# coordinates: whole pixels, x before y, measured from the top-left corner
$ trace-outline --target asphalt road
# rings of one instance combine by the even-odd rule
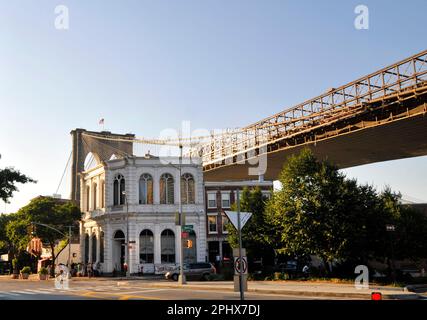
[[[112,300],[239,300],[239,293],[228,291],[196,290],[192,290],[175,288],[153,288],[149,285],[154,281],[128,281],[124,282],[113,280],[102,281],[96,280],[70,281],[68,289],[59,289],[55,287],[54,281],[36,281],[22,280],[0,279],[0,300],[89,300],[93,299]],[[322,299],[318,297],[314,298],[297,296],[271,294],[245,293],[246,300],[301,300]]]

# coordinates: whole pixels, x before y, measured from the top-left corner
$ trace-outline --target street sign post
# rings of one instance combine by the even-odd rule
[[[247,273],[248,271],[246,253],[242,246],[242,238],[241,231],[244,226],[253,214],[249,212],[240,212],[240,204],[239,191],[237,188],[236,192],[237,200],[236,198],[237,207],[237,211],[224,211],[230,221],[237,230],[238,232],[239,246],[238,251],[233,251],[233,255],[235,258],[235,265],[234,263],[235,271],[234,281],[235,287],[235,291],[237,291],[237,283],[240,293],[240,299],[244,301],[244,293],[247,289]]]
[[[183,232],[191,233],[193,230],[193,225],[183,225],[182,228]]]
[[[237,230],[239,230],[238,225],[239,225],[238,221],[238,217],[239,213],[236,211],[224,211],[230,221]],[[252,213],[246,212],[240,212],[240,228],[243,228],[252,215]]]
[[[240,258],[238,257],[234,257],[234,263],[235,275],[238,275],[240,272],[242,267],[242,273],[244,274],[248,274],[248,266],[247,257],[244,255],[240,261]]]

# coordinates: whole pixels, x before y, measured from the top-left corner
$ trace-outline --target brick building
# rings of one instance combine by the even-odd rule
[[[231,206],[236,202],[236,190],[242,191],[245,186],[251,189],[258,187],[262,190],[263,194],[268,197],[270,196],[273,188],[273,181],[236,181],[214,182],[205,181],[205,189],[206,223],[208,261],[217,265],[222,261],[226,261],[232,258],[232,251],[227,239],[227,233],[225,225],[228,223],[228,219],[224,213],[224,210],[231,210]]]

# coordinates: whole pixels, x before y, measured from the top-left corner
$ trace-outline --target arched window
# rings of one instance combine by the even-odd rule
[[[90,188],[88,185],[86,188],[86,211],[90,211]]]
[[[100,240],[99,238],[100,244],[100,262],[103,263],[104,261],[104,233],[102,230],[100,233]]]
[[[160,203],[163,204],[174,204],[174,180],[171,174],[166,174],[161,175],[160,182]]]
[[[153,180],[151,175],[147,174],[143,174],[140,178],[139,183],[139,204],[153,204]]]
[[[93,234],[92,239],[92,253],[91,262],[94,263],[97,261],[97,239],[95,234]]]
[[[161,262],[164,263],[175,263],[175,236],[173,231],[168,229],[165,229],[161,234]]]
[[[98,208],[97,201],[97,185],[95,182],[92,187],[93,189],[93,210],[96,210]]]
[[[194,204],[195,202],[195,191],[194,189],[195,183],[194,179],[192,175],[188,173],[185,174],[181,176],[181,200],[183,204]]]
[[[119,240],[125,240],[125,236],[123,232],[124,231],[118,230],[117,230],[114,235],[114,239]]]
[[[147,230],[143,230],[140,234],[140,263],[153,263],[154,261],[154,243],[153,232],[149,230],[145,229]]]
[[[125,181],[124,177],[120,174],[116,176],[116,178],[114,180],[114,184],[113,188],[114,193],[113,200],[113,205],[124,205],[125,203],[125,197],[124,193],[125,189]]]

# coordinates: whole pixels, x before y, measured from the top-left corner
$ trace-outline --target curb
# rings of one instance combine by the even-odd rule
[[[247,292],[251,292],[269,294],[277,294],[297,296],[314,297],[322,297],[358,299],[371,300],[370,293],[339,293],[335,292],[315,291],[299,291],[276,289],[266,289],[248,288]],[[159,285],[153,284],[149,287],[160,288],[165,288],[195,290],[223,291],[231,291],[235,292],[233,288],[225,287],[204,287],[188,285],[182,286],[184,287],[173,285]],[[416,294],[404,294],[386,293],[382,292],[383,300],[416,300],[420,298],[420,296]]]
[[[409,285],[404,287],[404,291],[407,292],[414,292],[412,293],[421,292],[427,292],[427,284],[420,284],[416,285]]]

